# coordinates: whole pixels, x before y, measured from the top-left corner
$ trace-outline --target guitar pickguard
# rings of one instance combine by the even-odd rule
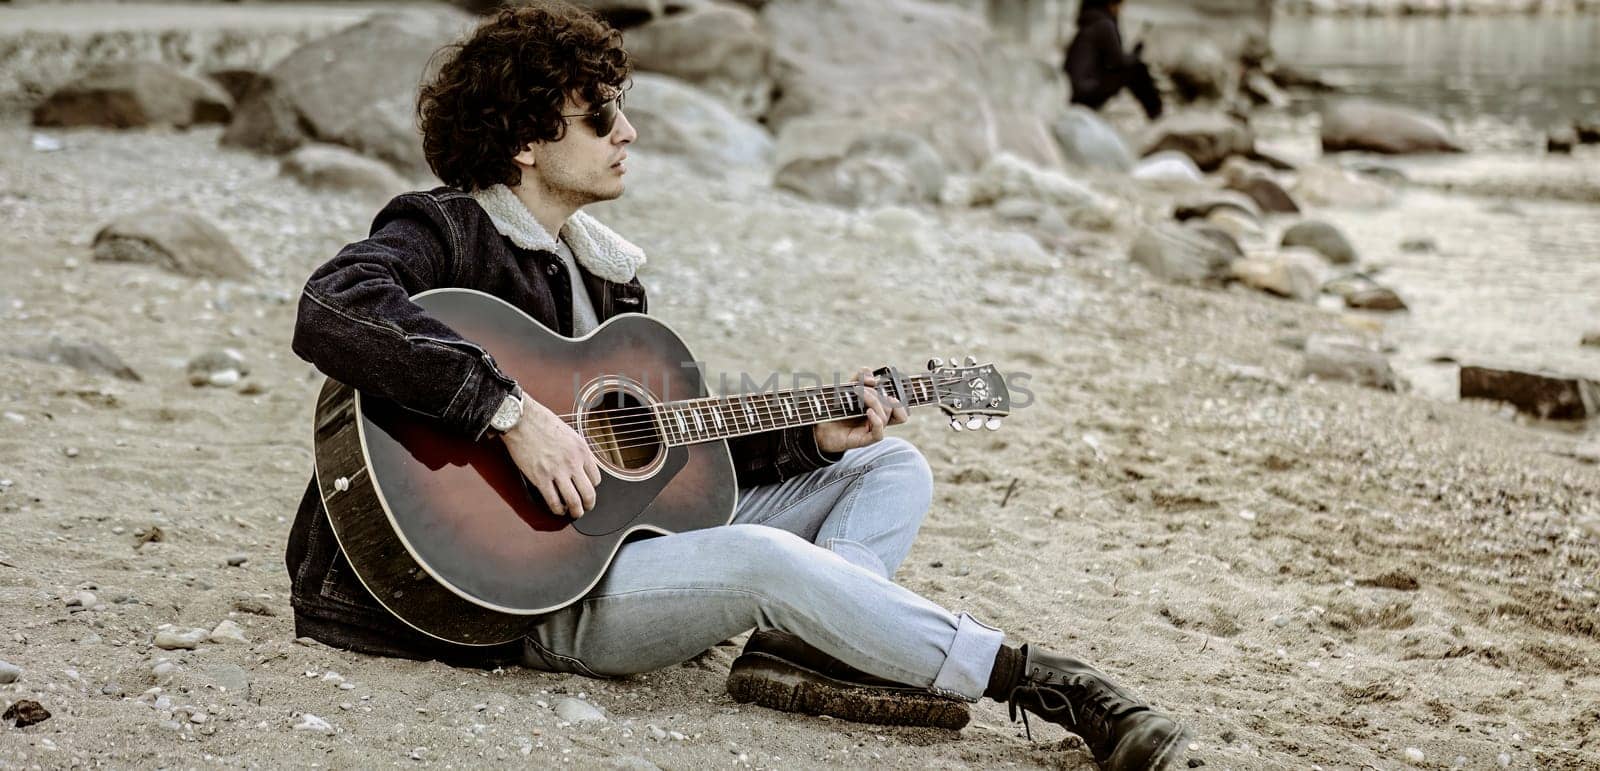
[[[627,480],[608,475],[602,470],[603,479],[598,489],[596,508],[574,521],[573,528],[588,536],[601,536],[616,532],[634,521],[649,515],[651,506],[659,494],[686,464],[689,456],[687,447],[671,447],[657,472],[648,478],[640,480]]]

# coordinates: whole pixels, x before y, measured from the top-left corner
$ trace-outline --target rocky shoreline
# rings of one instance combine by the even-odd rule
[[[929,89],[985,90],[982,132],[888,130],[936,120],[949,103],[881,102],[897,126],[865,125],[842,118],[868,91],[825,97],[805,73],[851,71],[864,84],[893,73],[843,56],[871,48],[858,38],[829,42],[795,18],[840,11],[840,4],[808,0],[758,16],[756,30],[785,19],[771,55],[788,60],[787,106],[739,98],[771,70],[748,68],[748,48],[730,47],[727,68],[640,74],[627,104],[644,137],[631,153],[628,195],[593,212],[647,250],[652,310],[678,329],[713,372],[820,371],[972,354],[1028,379],[1037,400],[995,433],[951,434],[937,415],[916,413],[901,433],[927,454],[937,480],[934,508],[899,581],[1014,634],[1083,652],[1192,727],[1191,759],[1222,768],[1586,768],[1598,765],[1600,497],[1593,484],[1600,445],[1496,401],[1442,399],[1407,383],[1409,357],[1435,355],[1404,332],[1441,302],[1417,273],[1458,270],[1496,194],[1477,191],[1540,176],[1509,155],[1478,161],[1479,137],[1425,116],[1384,112],[1387,136],[1334,139],[1454,143],[1464,164],[1323,152],[1325,122],[1290,119],[1265,96],[1255,105],[1196,104],[1151,127],[1120,101],[1104,117],[1068,112],[1031,124],[1011,111],[1061,96],[1041,74],[1006,80],[1009,51],[989,58],[968,15],[906,1]],[[282,137],[232,92],[228,124],[41,127],[14,113],[0,123],[0,210],[14,226],[0,236],[0,318],[13,335],[0,349],[0,704],[0,766],[565,765],[581,768],[937,766],[1091,768],[1077,740],[1035,724],[1031,743],[996,704],[980,704],[963,732],[876,728],[738,706],[722,686],[738,640],[671,670],[610,682],[515,668],[482,672],[354,655],[295,638],[281,560],[288,523],[310,468],[310,415],[320,376],[288,351],[295,297],[308,271],[363,232],[385,194],[423,184],[392,134],[323,130],[315,100],[293,101],[320,142],[263,152],[253,138]],[[1524,198],[1509,187],[1525,232],[1590,244],[1593,201]],[[1570,157],[1580,182],[1600,158],[1583,144]],[[664,51],[684,29],[648,32]],[[750,20],[723,9],[729,29]]]

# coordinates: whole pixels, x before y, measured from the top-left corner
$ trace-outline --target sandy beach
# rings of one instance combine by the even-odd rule
[[[1534,425],[1493,404],[1447,400],[1419,385],[1396,393],[1302,377],[1296,341],[1318,333],[1354,334],[1349,314],[1244,288],[1202,289],[1159,282],[1127,261],[1128,243],[1169,200],[1126,179],[1089,179],[1118,206],[1113,228],[1050,236],[979,209],[934,206],[850,211],[810,202],[738,173],[719,179],[639,142],[623,199],[588,210],[645,249],[653,312],[678,329],[712,373],[825,372],[970,354],[1027,378],[1034,400],[993,433],[952,433],[937,412],[920,411],[896,431],[928,455],[937,483],[933,510],[898,581],[951,608],[1094,661],[1191,728],[1191,759],[1215,768],[1600,768],[1600,455],[1582,435]],[[37,131],[15,116],[0,124],[0,348],[94,341],[114,352],[142,378],[134,382],[14,355],[0,360],[0,660],[21,669],[0,700],[36,699],[53,717],[23,730],[0,724],[0,769],[237,767],[912,768],[1094,768],[1076,737],[1036,719],[1031,742],[996,703],[979,704],[963,732],[885,728],[785,714],[732,702],[722,684],[741,638],[674,669],[608,682],[515,668],[487,672],[369,657],[295,639],[283,555],[290,520],[311,469],[311,411],[322,377],[289,351],[297,294],[310,270],[365,233],[377,202],[308,190],[279,174],[278,160],[217,146],[221,128]],[[249,281],[197,281],[148,266],[94,262],[90,242],[108,220],[156,204],[196,211],[221,227],[257,271]],[[1389,248],[1424,216],[1440,242],[1469,237],[1487,198],[1466,190],[1396,188],[1398,202],[1381,213],[1308,206],[1352,233],[1373,233],[1363,250]],[[198,354],[235,348],[251,371],[233,387],[191,387],[184,366]],[[152,645],[162,625],[211,630],[228,620],[244,638],[170,651]],[[1583,217],[1579,235],[1594,239],[1599,203],[1537,200],[1522,204],[1534,219]],[[567,698],[592,703],[608,720],[571,724],[554,711]],[[1282,145],[1305,145],[1286,124]],[[1505,177],[1490,163],[1477,179]],[[41,132],[62,148],[40,151]]]

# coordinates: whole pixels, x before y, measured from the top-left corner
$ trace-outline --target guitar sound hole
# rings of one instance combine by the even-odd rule
[[[608,383],[586,401],[583,423],[583,432],[598,461],[620,477],[636,477],[649,474],[660,461],[664,449],[659,435],[653,409],[628,384]]]

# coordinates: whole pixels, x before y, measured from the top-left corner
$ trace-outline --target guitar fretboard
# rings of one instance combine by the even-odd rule
[[[755,394],[745,394],[657,403],[654,409],[668,445],[683,445],[729,438],[776,429],[813,424],[860,416],[866,412],[855,383],[842,384]],[[906,393],[900,394],[893,381],[884,378],[875,390],[910,407],[936,403],[939,399],[932,374],[923,374],[899,379]]]

